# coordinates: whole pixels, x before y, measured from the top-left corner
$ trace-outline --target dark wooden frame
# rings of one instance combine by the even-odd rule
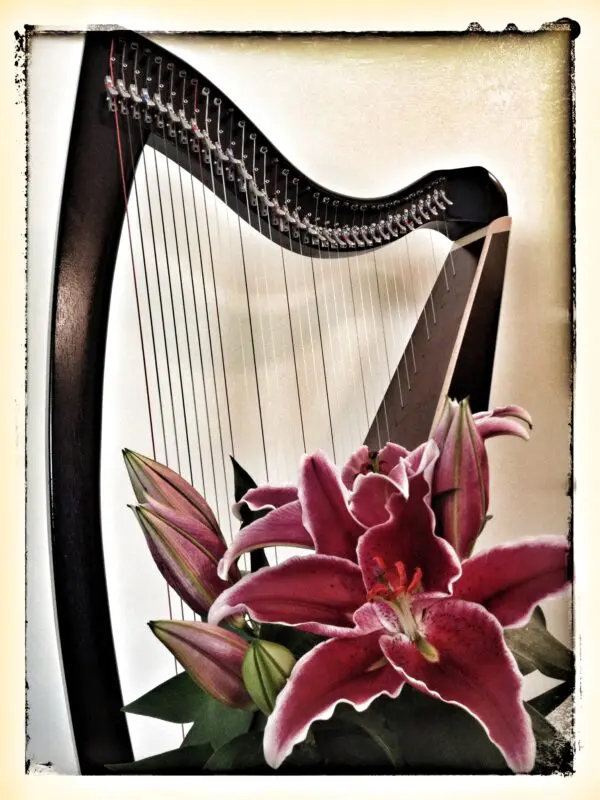
[[[133,37],[144,45],[142,38],[121,31],[117,33],[95,32],[87,34],[76,101],[61,207],[54,276],[49,377],[49,456],[51,531],[54,582],[61,651],[76,748],[81,774],[103,774],[105,764],[131,760],[133,756],[122,701],[113,642],[104,565],[100,513],[100,445],[105,347],[112,282],[125,208],[113,119],[107,110],[103,88],[112,38]],[[498,254],[478,292],[478,307],[473,318],[478,334],[467,331],[453,386],[460,395],[460,373],[469,372],[470,393],[479,409],[487,404],[507,243],[499,240]],[[451,236],[455,239],[506,214],[506,198],[500,186],[483,168],[431,173],[420,184],[442,177],[451,187],[455,204],[446,222]],[[411,194],[417,184],[377,201],[337,196],[348,210],[357,204],[367,216],[381,213],[381,206]],[[270,151],[300,179],[303,192],[319,191],[336,198],[293,168],[269,143]],[[128,190],[146,137],[134,142],[133,157],[125,160],[125,180]],[[165,51],[151,44],[153,51],[213,87],[189,67],[178,63]],[[148,132],[149,143],[159,147],[161,141],[153,141]],[[232,205],[240,200],[233,196],[227,200]]]

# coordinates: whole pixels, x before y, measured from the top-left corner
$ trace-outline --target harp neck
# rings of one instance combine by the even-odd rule
[[[257,230],[291,251],[327,257],[377,249],[420,228],[433,228],[456,240],[508,213],[505,191],[487,170],[477,166],[430,172],[419,180],[389,195],[372,198],[353,197],[326,189],[294,166],[231,100],[206,77],[147,39],[129,32],[94,34],[108,51],[104,90],[107,101],[106,124],[114,125],[114,112],[131,120],[152,140],[152,146],[177,162],[183,149],[192,151],[189,170]],[[101,84],[91,89],[101,94]]]

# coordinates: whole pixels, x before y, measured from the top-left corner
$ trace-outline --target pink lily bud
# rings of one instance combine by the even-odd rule
[[[249,709],[253,707],[253,702],[244,685],[242,674],[242,666],[249,647],[249,642],[234,632],[203,622],[165,620],[150,622],[149,626],[157,638],[167,647],[193,680],[205,691],[217,700],[230,707]]]
[[[219,538],[225,541],[214,514],[206,501],[191,484],[171,469],[149,458],[124,448],[123,456],[138,503],[165,506],[176,512],[199,520]]]
[[[488,437],[503,434],[517,435],[525,439],[529,438],[528,432],[521,423],[531,426],[531,418],[525,410],[517,406],[508,406],[472,415],[467,399],[458,402],[447,399],[439,422],[432,435],[440,450],[440,456],[435,469],[433,481],[433,497],[435,502],[438,531],[454,548],[462,561],[470,555],[474,545],[486,522],[489,502],[489,465],[484,443]]]
[[[229,580],[221,580],[217,573],[217,566],[225,551],[225,545],[212,529],[197,518],[178,513],[165,506],[147,504],[133,508],[144,534],[151,553],[159,570],[167,582],[187,604],[194,611],[200,614],[206,613],[216,598],[239,577],[239,572],[235,569]]]

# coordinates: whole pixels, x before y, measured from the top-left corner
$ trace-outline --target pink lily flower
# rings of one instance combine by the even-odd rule
[[[348,503],[353,514],[367,527],[383,523],[389,518],[388,502],[393,495],[399,493],[406,498],[409,494],[411,484],[422,483],[425,487],[425,497],[429,506],[431,505],[432,485],[440,450],[434,440],[429,440],[410,452],[397,445],[389,443],[379,452],[370,454],[371,464],[375,466],[375,470],[362,470],[360,474],[353,476],[348,470],[348,465],[359,455],[360,450],[353,456],[344,469],[353,490]],[[430,510],[431,519],[434,520],[433,511]]]
[[[399,491],[388,500],[389,518],[365,532],[357,543],[358,564],[339,556],[305,555],[245,577],[219,597],[209,612],[209,620],[214,623],[245,610],[256,621],[291,625],[332,638],[316,646],[298,662],[280,695],[264,731],[265,760],[276,769],[306,735],[313,720],[330,718],[337,704],[345,701],[362,711],[381,693],[397,698],[405,682],[428,695],[461,706],[479,720],[514,772],[529,772],[534,765],[535,743],[530,719],[522,703],[522,677],[503,637],[503,627],[523,624],[539,601],[564,589],[568,582],[566,562],[567,542],[559,537],[547,537],[492,549],[461,564],[451,544],[436,535],[427,500],[428,482],[424,479],[412,483],[407,498]]]
[[[460,403],[447,399],[440,419],[429,441],[410,453],[398,445],[388,443],[380,452],[368,451],[365,445],[358,449],[342,470],[343,483],[353,492],[349,503],[352,513],[368,527],[384,522],[388,518],[387,501],[396,492],[407,493],[409,479],[422,472],[432,488],[429,498],[434,497],[437,517],[438,533],[452,544],[462,560],[469,555],[486,521],[489,502],[489,466],[484,444],[486,439],[508,433],[528,440],[529,434],[524,426],[532,427],[531,416],[519,406],[511,405],[471,415],[467,399]],[[434,442],[438,448],[437,452],[432,446]]]
[[[313,550],[321,554],[337,556],[356,561],[356,543],[366,528],[351,512],[348,506],[349,493],[342,483],[338,471],[328,460],[323,452],[317,451],[314,455],[302,457],[299,475],[298,487],[264,485],[249,490],[242,499],[253,510],[268,508],[274,509],[265,516],[251,523],[240,532],[229,547],[219,566],[219,575],[224,579],[241,555],[256,549],[277,546],[291,546]]]
[[[447,399],[441,418],[433,434],[440,451],[440,457],[434,473],[433,484],[433,497],[437,499],[436,510],[438,533],[451,543],[462,560],[471,554],[473,547],[485,524],[489,505],[489,467],[485,444],[488,438],[502,434],[516,435],[526,440],[530,437],[525,425],[531,428],[532,422],[528,412],[517,406],[508,406],[472,415],[466,399],[459,403]]]
[[[302,458],[300,469],[298,487],[265,485],[249,490],[242,499],[252,510],[273,509],[269,514],[245,527],[232,542],[219,566],[219,576],[225,578],[235,561],[243,554],[255,549],[274,546],[294,546],[311,550],[320,554],[338,556],[357,563],[356,546],[361,535],[371,526],[388,518],[386,503],[393,494],[399,492],[407,496],[410,482],[422,476],[427,485],[427,498],[431,496],[431,483],[438,450],[435,442],[431,441],[410,452],[395,444],[389,444],[377,454],[371,454],[370,464],[375,464],[380,473],[376,474],[364,469],[354,483],[355,491],[351,494],[347,488],[349,477],[364,454],[360,449],[345,466],[340,479],[338,471],[321,451]]]
[[[249,642],[234,632],[202,622],[165,620],[148,623],[157,638],[168,648],[193,680],[205,691],[213,697],[229,707],[251,709],[255,705],[245,687],[242,673],[244,660],[250,648]]]

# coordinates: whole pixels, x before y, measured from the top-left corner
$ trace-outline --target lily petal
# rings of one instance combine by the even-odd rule
[[[354,491],[350,500],[350,509],[353,515],[367,528],[386,522],[390,518],[390,513],[387,507],[387,503],[394,494],[402,493],[405,498],[408,494],[408,478],[406,478],[406,491],[389,477],[381,474],[369,473],[357,478],[354,485]]]
[[[423,574],[423,588],[428,591],[449,592],[451,584],[460,573],[460,564],[454,550],[446,541],[435,535],[429,506],[426,500],[429,489],[425,476],[419,475],[412,479],[408,500],[398,493],[392,496],[388,502],[390,518],[387,522],[369,529],[360,539],[358,547],[358,556],[367,591],[378,581],[372,568],[375,557],[381,558],[385,564],[392,565],[398,561],[403,563],[407,575],[412,576],[419,567]]]
[[[410,454],[410,451],[403,447],[395,443],[388,442],[377,454],[377,460],[379,468],[379,472],[382,474],[389,474],[394,467],[403,459],[407,458]]]
[[[409,478],[421,474],[425,477],[427,483],[431,486],[436,465],[440,455],[440,449],[437,443],[434,439],[430,439],[408,454],[405,460],[406,467]],[[394,479],[394,471],[392,471],[389,476]]]
[[[239,532],[219,563],[218,574],[224,580],[230,572],[235,562],[242,555],[257,549],[275,546],[288,546],[314,549],[314,544],[310,535],[303,525],[300,504],[297,500],[273,510],[265,516],[253,522]]]
[[[366,445],[362,445],[351,457],[344,466],[341,473],[342,484],[352,491],[357,477],[371,473],[387,475],[405,458],[409,455],[409,451],[397,444],[388,442],[382,449],[373,453]],[[375,470],[372,455],[376,458],[377,466]]]
[[[352,490],[354,482],[357,476],[365,473],[366,467],[370,462],[369,453],[369,449],[366,445],[362,445],[350,458],[343,467],[341,473],[341,479],[344,485],[350,490]]]
[[[298,490],[296,486],[292,485],[284,485],[278,486],[266,484],[248,490],[241,500],[249,505],[252,510],[259,510],[266,507],[278,508],[298,499]]]
[[[242,665],[249,648],[248,642],[233,632],[201,622],[165,620],[149,623],[151,630],[172,653],[198,685],[219,701],[234,708],[251,708],[253,703],[244,685],[242,674]]]
[[[463,562],[461,575],[453,587],[453,597],[479,603],[495,616],[503,627],[521,626],[527,622],[534,607],[543,599],[563,591],[570,582],[568,575],[568,541],[561,536],[544,536],[507,545],[501,545],[476,555]]]
[[[423,619],[422,627],[425,640],[438,652],[439,660],[435,662],[425,658],[414,644],[400,637],[384,635],[381,640],[382,650],[388,659],[411,685],[427,694],[462,707],[479,720],[491,739],[502,752],[510,768],[516,772],[530,772],[534,765],[535,743],[531,720],[523,705],[521,695],[522,679],[513,657],[505,644],[501,626],[493,616],[476,604],[449,598],[429,607]]]
[[[365,710],[376,697],[386,694],[394,698],[398,696],[405,682],[391,666],[385,665],[373,668],[381,658],[378,633],[351,639],[333,639],[316,646],[297,663],[285,687],[278,696],[274,712],[268,719],[264,735],[264,752],[266,761],[275,770],[291,752],[295,744],[305,739],[312,721],[331,718],[337,705],[341,702],[347,702],[360,711]]]
[[[189,516],[197,516],[222,539],[223,537],[216,519],[209,505],[190,483],[168,467],[128,449],[124,449],[123,454],[125,462],[137,500],[142,504],[152,501],[168,506]]]
[[[530,439],[529,431],[521,424],[514,419],[489,417],[475,422],[478,431],[483,440],[500,435],[514,435],[526,440]]]
[[[491,417],[499,418],[504,417],[513,417],[520,420],[530,428],[533,428],[533,421],[531,416],[527,410],[520,406],[512,404],[507,406],[497,407],[489,411],[478,412],[473,415],[476,422]]]
[[[458,403],[447,396],[438,422],[431,436],[438,446],[439,450],[442,451],[445,442],[452,422],[456,413],[458,407]]]
[[[302,508],[304,527],[310,532],[317,553],[346,558],[356,562],[356,544],[365,529],[354,517],[348,508],[347,493],[335,468],[329,462],[323,452],[319,451],[313,455],[304,457],[300,466],[299,497]]]
[[[280,564],[245,576],[215,601],[209,612],[209,622],[216,624],[233,615],[246,612],[256,621],[300,626],[304,630],[327,636],[356,636],[352,613],[365,601],[364,587],[359,567],[348,560],[331,556],[308,555],[291,558]]]
[[[409,488],[409,477],[412,473],[412,471],[408,465],[408,458],[403,458],[391,469],[387,476],[389,480],[393,482],[405,497],[408,496]],[[385,477],[382,474],[381,477]]]

